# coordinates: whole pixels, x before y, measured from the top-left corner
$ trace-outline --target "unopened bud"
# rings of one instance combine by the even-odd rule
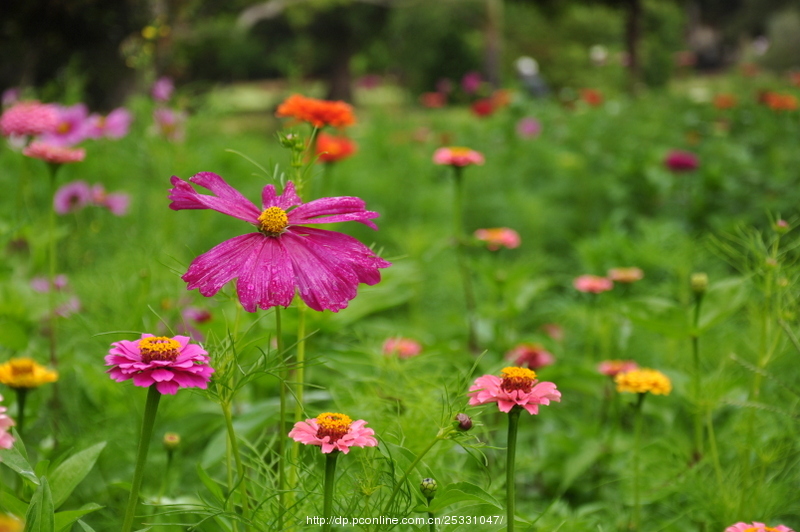
[[[702,294],[707,290],[708,284],[708,275],[705,273],[693,273],[690,278],[690,282],[692,290],[697,294]]]
[[[457,428],[462,431],[468,431],[472,428],[473,424],[472,419],[468,415],[463,413],[459,413],[454,418],[458,423]]]
[[[164,434],[162,442],[164,447],[168,451],[173,451],[179,447],[181,439],[178,433],[168,432]]]
[[[780,219],[775,222],[773,227],[776,232],[780,234],[786,234],[790,229],[790,225],[786,220]]]
[[[420,489],[423,495],[428,499],[433,499],[437,490],[437,482],[432,478],[424,478],[420,485]]]

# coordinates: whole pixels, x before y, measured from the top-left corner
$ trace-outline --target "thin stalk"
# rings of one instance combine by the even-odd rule
[[[506,479],[507,503],[507,532],[513,532],[515,525],[515,465],[516,447],[519,417],[523,409],[516,404],[509,413],[508,418],[507,456]]]
[[[23,438],[25,404],[27,396],[29,389],[25,388],[14,388],[16,393],[17,403],[17,411],[16,428],[19,435]]]
[[[323,532],[330,532],[331,528],[331,521],[333,502],[336,462],[340,451],[334,450],[326,455],[324,487],[323,516],[324,520],[322,528]]]
[[[167,450],[167,459],[166,464],[162,478],[162,482],[157,501],[160,505],[166,491],[166,488],[169,481],[170,472],[173,459],[174,451],[172,450]]]
[[[52,201],[55,196],[57,181],[56,179],[58,171],[61,165],[57,164],[48,165],[50,173],[50,194],[51,202],[49,206],[48,239],[48,279],[49,283],[48,298],[48,305],[49,327],[48,333],[49,347],[50,363],[53,367],[57,367],[57,334],[56,329],[57,319],[55,311],[55,283],[57,260],[56,231],[56,213]]]
[[[228,400],[221,404],[225,419],[227,432],[239,479],[238,486],[240,494],[243,514],[245,518],[249,518],[249,508],[247,490],[247,485],[244,465],[242,461],[237,440],[232,421],[231,404]],[[245,528],[249,531],[249,525]]]
[[[634,499],[633,530],[637,532],[640,530],[641,518],[640,481],[640,453],[642,425],[642,405],[647,393],[640,393],[635,408],[635,418],[634,453],[633,457],[634,465]]]
[[[723,476],[715,435],[711,410],[709,409],[706,417],[710,448],[716,476],[720,490],[723,490]]]
[[[305,362],[306,314],[306,306],[304,302],[298,298],[298,338],[297,345],[295,378],[296,382],[295,389],[295,423],[303,421],[303,416],[304,410],[303,405],[305,372],[304,369]],[[297,480],[297,474],[296,465],[299,461],[299,443],[294,442],[291,451],[292,462],[290,462],[289,475],[289,485],[294,486]]]
[[[441,429],[437,435],[424,450],[420,452],[404,473],[399,482],[396,483],[387,503],[384,507],[383,514],[388,515],[389,510],[397,494],[406,481],[409,475],[423,458],[440,440],[447,439],[449,432],[449,427],[446,429]]]
[[[429,528],[429,532],[436,532],[435,520],[435,516],[433,512],[427,512],[428,518]]]
[[[694,447],[693,460],[698,461],[703,457],[703,414],[701,404],[701,374],[700,359],[699,336],[699,325],[700,311],[703,298],[703,292],[695,292],[695,304],[693,322],[693,329],[691,339],[693,363],[693,379],[694,413]]]
[[[157,389],[155,385],[148,387],[148,393],[142,422],[140,438],[138,445],[137,456],[132,484],[128,502],[125,513],[123,525],[121,532],[131,532],[133,524],[140,489],[144,473],[149,446],[152,435],[156,415],[161,394]]]
[[[462,167],[453,166],[454,172],[453,221],[453,233],[456,249],[457,260],[462,279],[468,322],[468,347],[473,352],[479,351],[476,330],[476,303],[470,270],[467,263],[466,252],[464,247],[463,224],[463,188]]]
[[[283,529],[283,516],[285,509],[286,474],[285,459],[285,439],[283,435],[286,427],[286,390],[285,386],[286,378],[286,372],[285,365],[281,363],[281,369],[279,377],[279,398],[280,402],[279,413],[278,442],[278,452],[279,458],[278,463],[279,483],[278,496],[279,506],[278,529]],[[277,351],[279,356],[283,357],[283,345],[280,307],[275,305],[274,309],[276,322],[276,331]]]

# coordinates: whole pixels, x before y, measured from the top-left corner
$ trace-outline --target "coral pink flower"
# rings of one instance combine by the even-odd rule
[[[609,278],[592,275],[582,275],[573,280],[573,286],[580,292],[597,294],[602,292],[611,290],[613,287],[613,281]]]
[[[197,193],[189,183],[175,176],[170,179],[174,188],[169,191],[170,209],[212,209],[252,224],[257,228],[257,232],[242,235],[222,243],[195,259],[182,279],[188,283],[188,289],[198,288],[201,294],[207,297],[215,295],[228,281],[238,277],[236,288],[240,301],[247,312],[255,312],[257,308],[267,309],[279,305],[287,308],[297,291],[304,302],[314,310],[340,311],[356,296],[358,283],[373,285],[380,281],[380,268],[389,267],[390,263],[376,256],[373,251],[348,235],[332,231],[308,227],[302,225],[354,221],[378,229],[371,220],[378,217],[378,213],[366,210],[364,201],[355,197],[340,197],[324,198],[305,203],[298,197],[293,182],[287,183],[282,194],[278,197],[273,184],[265,185],[262,194],[262,209],[258,208],[216,174],[209,172],[201,172],[190,178],[190,182],[210,190],[214,196]]]
[[[321,451],[326,454],[336,450],[348,454],[351,446],[366,447],[377,446],[377,441],[374,437],[374,430],[365,427],[367,422],[362,420],[352,421],[347,415],[336,413],[323,413],[317,417],[296,423],[288,435],[296,441],[308,445],[316,445],[321,447]]]
[[[69,107],[57,105],[55,107],[58,114],[58,123],[53,131],[43,134],[40,138],[41,141],[52,146],[73,146],[88,138],[89,134],[88,109],[85,104],[77,104]]]
[[[127,134],[134,116],[126,108],[117,108],[105,116],[97,114],[93,114],[88,118],[87,135],[91,138],[96,139],[106,137],[106,138],[119,139],[125,137]]]
[[[10,427],[14,426],[15,422],[6,414],[6,407],[0,406],[0,449],[9,449],[12,447],[15,440],[9,432]],[[2,401],[4,397],[0,396],[0,401]]]
[[[58,189],[54,195],[53,204],[55,212],[62,215],[78,211],[87,206],[92,200],[92,190],[86,182],[78,180],[64,185]]]
[[[125,193],[106,193],[102,184],[95,184],[91,190],[91,200],[95,205],[107,208],[113,214],[117,216],[123,216],[127,214],[130,202],[130,196]]]
[[[52,105],[41,103],[37,101],[24,101],[16,104],[5,111],[0,118],[0,132],[4,136],[35,136],[54,131],[58,124],[58,113]]]
[[[635,267],[625,267],[621,268],[613,268],[608,271],[608,278],[614,282],[623,283],[632,283],[642,279],[644,275],[643,271],[639,268]]]
[[[154,100],[161,102],[165,102],[169,100],[174,90],[174,84],[171,78],[167,77],[160,77],[153,85],[151,91],[151,95]]]
[[[522,343],[517,345],[507,352],[505,356],[506,359],[513,362],[517,366],[526,366],[532,370],[536,370],[542,367],[552,365],[555,360],[553,355],[546,350],[541,344],[533,343]]]
[[[540,122],[534,118],[528,117],[520,119],[516,126],[516,130],[518,135],[523,138],[528,139],[537,137],[541,132],[542,127]]]
[[[45,293],[49,292],[51,288],[51,284],[48,277],[38,276],[31,279],[30,285],[33,290],[40,293]],[[67,276],[63,274],[59,274],[55,276],[52,284],[52,288],[56,291],[62,291],[67,287],[68,281]]]
[[[441,108],[446,106],[447,102],[447,95],[443,93],[439,92],[425,92],[420,95],[419,100],[422,105],[427,108]]]
[[[357,150],[357,146],[354,141],[346,137],[330,135],[320,131],[317,137],[316,144],[316,154],[319,161],[326,163],[336,162],[347,158],[353,155]]]
[[[479,152],[465,147],[443,147],[436,150],[433,156],[433,163],[441,165],[450,165],[460,167],[468,166],[473,164],[480,165],[484,164],[485,160],[483,155]]]
[[[725,532],[795,532],[784,525],[779,525],[775,527],[771,527],[767,526],[763,523],[755,522],[748,524],[743,522],[739,522],[725,529]]]
[[[610,377],[614,377],[618,374],[628,372],[639,368],[638,364],[634,361],[630,360],[608,360],[600,363],[597,369],[602,374]]]
[[[40,159],[53,164],[65,164],[83,161],[85,157],[85,150],[81,148],[79,149],[50,145],[40,141],[34,141],[23,150],[23,155],[34,158]]]
[[[396,355],[400,358],[408,358],[416,356],[420,354],[422,350],[421,344],[415,340],[409,338],[393,337],[385,340],[382,349],[385,356]]]
[[[520,406],[531,414],[538,414],[538,405],[549,405],[551,401],[561,402],[561,394],[556,388],[556,384],[549,382],[539,382],[536,378],[536,373],[529,369],[517,367],[505,367],[501,373],[501,378],[494,375],[485,375],[477,378],[469,390],[470,399],[469,404],[474,406],[497,402],[500,411],[507,413],[515,406]]]
[[[492,228],[488,229],[479,229],[474,232],[474,237],[487,243],[487,248],[492,251],[496,251],[503,247],[510,249],[519,247],[521,241],[518,233],[512,229],[506,228]]]
[[[690,152],[678,150],[671,150],[666,156],[664,162],[668,169],[674,172],[687,172],[695,170],[699,165],[699,160],[697,156]]]
[[[155,384],[159,393],[174,395],[179,388],[192,387],[206,389],[214,369],[208,365],[209,355],[201,346],[189,343],[190,339],[186,336],[164,337],[157,337],[150,334],[143,334],[140,340],[115,342],[105,359],[107,365],[112,367],[107,371],[113,380],[120,382],[131,379],[136,386],[149,387]]]

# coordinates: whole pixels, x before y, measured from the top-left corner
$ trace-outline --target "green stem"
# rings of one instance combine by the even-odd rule
[[[135,512],[138,501],[138,496],[142,481],[150,442],[152,435],[156,415],[161,394],[154,384],[148,388],[148,393],[142,423],[140,438],[138,446],[137,456],[132,484],[123,524],[121,532],[131,532],[133,524]]]
[[[247,490],[247,485],[244,465],[242,461],[239,449],[238,442],[234,429],[232,421],[231,403],[226,401],[221,404],[225,419],[229,440],[237,471],[238,477],[238,488],[240,493],[243,516],[249,518],[249,508]]]
[[[715,470],[716,477],[718,482],[719,488],[722,492],[723,486],[723,476],[715,435],[711,410],[707,410],[707,429],[708,431],[710,448]]]
[[[158,497],[158,504],[161,504],[163,498],[165,493],[168,482],[174,453],[172,450],[167,450],[167,460],[162,479],[162,482]]]
[[[507,532],[513,532],[515,524],[515,465],[516,447],[519,417],[522,411],[521,407],[515,405],[509,413],[508,421],[507,454],[506,482],[507,500]]]
[[[453,232],[459,269],[462,279],[468,322],[468,347],[473,353],[479,350],[476,331],[476,303],[470,271],[468,266],[464,242],[463,221],[463,188],[462,167],[453,166],[454,172],[453,221]]]
[[[16,429],[21,438],[23,437],[24,419],[25,406],[27,395],[29,388],[14,388],[16,393],[17,401],[17,410]]]
[[[420,452],[404,473],[400,481],[396,483],[387,503],[384,507],[383,514],[387,515],[397,494],[406,481],[409,475],[428,452],[442,439],[446,439],[450,431],[446,429],[441,429],[437,435],[425,449]]]
[[[307,306],[302,300],[298,300],[298,342],[297,346],[296,393],[295,416],[295,422],[303,421],[304,403],[305,360],[306,334],[306,314]]]
[[[432,512],[427,512],[428,518],[429,528],[429,532],[436,532],[435,517],[434,513]],[[429,503],[430,505],[430,500]]]
[[[633,457],[634,465],[634,505],[633,526],[632,530],[636,532],[640,531],[641,515],[640,486],[640,453],[642,425],[642,405],[647,393],[640,393],[635,408],[635,428],[634,453]]]
[[[280,402],[279,413],[278,442],[278,453],[279,483],[278,496],[279,506],[278,529],[283,529],[283,515],[285,511],[286,472],[285,461],[285,439],[284,435],[286,426],[286,366],[281,362],[280,366],[281,368],[279,378],[279,398]],[[274,309],[276,322],[276,336],[278,357],[283,357],[283,345],[280,307],[275,305]]]
[[[57,319],[55,311],[55,283],[57,260],[56,231],[56,214],[53,202],[55,196],[57,181],[56,179],[58,171],[61,165],[57,164],[49,164],[50,176],[50,194],[51,202],[49,206],[48,239],[48,282],[49,280],[48,301],[49,330],[48,332],[50,363],[53,367],[57,367],[57,335],[56,330]]]
[[[326,460],[324,484],[323,516],[324,520],[322,528],[323,532],[329,532],[331,528],[330,520],[332,515],[336,462],[340,451],[334,450],[326,455]]]
[[[703,424],[701,402],[701,373],[700,360],[699,337],[699,330],[698,332],[701,305],[703,298],[703,292],[698,292],[695,297],[695,305],[693,323],[693,330],[691,340],[692,345],[693,367],[693,378],[694,414],[694,448],[693,459],[698,461],[702,458],[703,452]]]

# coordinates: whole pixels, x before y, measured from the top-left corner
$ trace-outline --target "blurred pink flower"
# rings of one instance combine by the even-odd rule
[[[35,136],[54,131],[58,124],[58,113],[52,105],[41,103],[37,101],[25,101],[17,103],[5,111],[0,118],[0,132],[4,136]]]
[[[475,239],[486,242],[488,250],[496,251],[503,247],[510,249],[519,248],[521,241],[518,233],[512,229],[506,228],[492,228],[488,229],[479,229],[474,232]]]
[[[21,94],[21,90],[17,87],[12,87],[3,91],[1,99],[2,101],[2,107],[9,107],[17,103]]]
[[[613,281],[607,278],[594,275],[583,275],[574,279],[573,286],[580,292],[597,294],[602,292],[611,290],[613,287]]]
[[[6,407],[0,405],[0,449],[10,449],[15,441],[14,437],[10,434],[9,429],[16,424],[5,412],[7,411]],[[4,397],[0,396],[0,401],[2,401]]]
[[[85,157],[85,150],[81,148],[77,149],[66,147],[50,145],[40,141],[34,141],[23,150],[23,155],[33,158],[36,158],[52,164],[65,164],[83,161]]]
[[[91,200],[95,205],[107,208],[113,214],[117,216],[123,216],[127,214],[130,202],[130,196],[126,193],[106,193],[102,184],[95,184],[91,189]]]
[[[30,284],[31,288],[36,292],[43,293],[50,292],[51,284],[48,278],[43,276],[38,276],[31,279]],[[67,287],[68,281],[67,276],[63,274],[59,274],[55,276],[52,285],[53,289],[57,291],[62,291]]]
[[[520,367],[525,366],[533,370],[538,370],[539,368],[551,365],[555,362],[554,356],[546,350],[541,344],[533,343],[522,343],[515,346],[505,354],[505,358]]]
[[[516,126],[516,130],[518,135],[523,138],[528,139],[537,137],[541,132],[542,127],[540,122],[534,118],[530,117],[526,117],[519,120]]]
[[[769,527],[764,524],[765,523],[755,522],[748,524],[743,522],[739,522],[725,529],[725,532],[795,532],[784,525],[779,525],[775,527]]]
[[[126,108],[117,108],[110,112],[106,117],[98,114],[93,114],[88,118],[87,135],[91,138],[96,139],[106,137],[106,138],[119,139],[125,137],[128,133],[133,116]]]
[[[697,156],[690,152],[678,150],[671,150],[666,156],[664,162],[668,169],[674,172],[688,172],[697,169],[699,165],[699,160]]]
[[[374,437],[374,429],[364,427],[367,422],[363,420],[352,421],[347,415],[336,413],[323,413],[317,417],[296,423],[288,436],[298,442],[308,445],[316,445],[321,447],[322,453],[329,453],[336,450],[348,455],[351,446],[366,447],[377,446],[377,441]]]
[[[473,94],[478,91],[482,83],[482,78],[479,72],[474,71],[470,71],[463,76],[461,82],[461,86],[463,91],[468,94]]]
[[[610,377],[614,377],[618,374],[638,369],[638,365],[635,361],[629,360],[608,360],[600,363],[597,369],[602,374]]]
[[[71,296],[68,300],[61,304],[57,306],[54,310],[55,315],[63,318],[67,318],[81,311],[81,304],[79,299],[75,296]]]
[[[160,77],[153,85],[151,91],[151,95],[154,100],[161,102],[165,102],[169,100],[174,90],[174,84],[171,78],[164,76],[166,77]]]
[[[545,334],[552,339],[559,342],[563,341],[564,337],[564,331],[563,327],[555,323],[545,323],[540,327]]]
[[[212,319],[212,315],[210,311],[206,309],[202,309],[197,307],[187,307],[182,310],[181,314],[184,319],[192,321],[200,324],[208,322]]]
[[[186,181],[174,176],[170,179],[173,187],[169,194],[171,210],[212,209],[247,222],[256,227],[256,232],[235,237],[222,243],[195,259],[182,279],[188,283],[188,289],[198,288],[201,294],[207,297],[213,296],[229,281],[238,277],[236,288],[239,299],[246,311],[255,312],[257,308],[268,309],[278,305],[288,307],[298,291],[302,300],[312,309],[338,311],[346,307],[357,294],[359,283],[374,285],[380,281],[380,269],[391,265],[357,240],[342,233],[308,227],[304,224],[316,224],[355,221],[377,230],[373,220],[379,213],[365,210],[365,202],[358,197],[340,197],[322,198],[304,204],[296,193],[293,182],[287,183],[281,195],[277,195],[274,184],[265,185],[262,192],[262,209],[258,208],[216,174],[202,171]],[[214,195],[198,194],[190,183],[209,189]]]
[[[132,379],[135,386],[149,387],[155,384],[158,391],[162,394],[175,394],[179,388],[192,387],[206,389],[214,369],[208,365],[209,355],[201,346],[189,343],[190,339],[186,336],[164,337],[157,337],[150,334],[143,334],[140,340],[115,342],[105,359],[106,365],[112,367],[107,372],[114,381],[121,382]]]
[[[408,358],[416,356],[420,354],[422,350],[421,344],[414,339],[397,337],[393,337],[385,340],[382,348],[383,354],[387,356],[396,355],[400,358]]]
[[[54,130],[42,135],[39,140],[49,145],[66,147],[73,146],[88,138],[89,134],[88,110],[85,104],[80,103],[69,107],[65,106],[57,105],[55,107],[58,114],[58,122]]]
[[[515,406],[520,406],[533,415],[538,413],[538,405],[549,405],[551,401],[561,402],[561,394],[556,388],[556,384],[549,382],[539,382],[536,378],[536,374],[533,370],[517,367],[505,367],[501,373],[501,378],[494,375],[485,375],[477,378],[469,390],[469,404],[474,406],[496,402],[500,411],[507,413]]]
[[[468,166],[473,164],[480,165],[484,164],[485,160],[483,155],[479,152],[465,147],[443,147],[436,150],[433,156],[433,163],[441,165],[450,165],[460,167]]]
[[[623,283],[632,283],[642,279],[644,277],[644,273],[640,268],[634,267],[625,267],[621,268],[613,268],[608,271],[608,278],[614,282]]]
[[[185,137],[185,124],[187,117],[186,113],[165,108],[159,108],[154,111],[153,116],[155,123],[156,131],[170,141],[183,141]]]
[[[53,204],[55,212],[62,215],[78,211],[87,206],[92,200],[92,191],[86,182],[79,180],[64,185],[59,188],[54,195]]]

